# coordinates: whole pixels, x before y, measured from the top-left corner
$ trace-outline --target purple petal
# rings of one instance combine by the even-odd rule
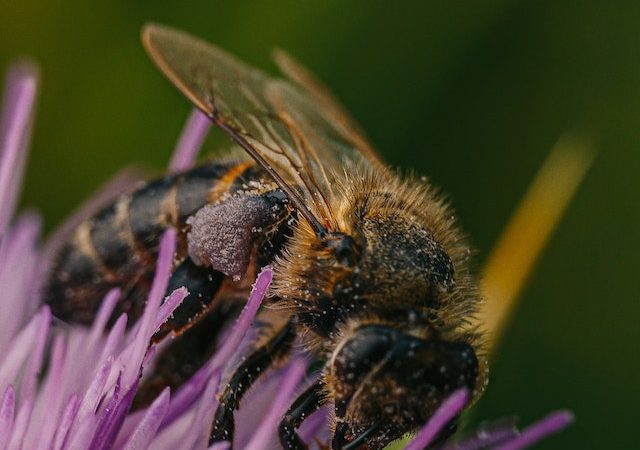
[[[195,419],[193,421],[194,429],[205,431],[207,433],[195,433],[192,435],[193,439],[185,448],[192,448],[197,449],[206,447],[211,426],[213,422],[214,414],[218,404],[216,393],[219,387],[221,374],[217,370],[211,377],[196,409]]]
[[[41,226],[39,218],[32,214],[22,214],[9,234],[5,239],[0,240],[0,285],[4,291],[0,301],[3,310],[0,316],[0,354],[6,353],[9,347],[14,345],[14,337],[31,317],[39,305],[31,301],[33,287],[39,284],[32,274],[37,263],[36,244],[40,231]]]
[[[53,443],[53,449],[56,450],[63,448],[74,420],[75,420],[80,406],[80,403],[77,395],[73,394],[70,398],[62,414],[59,426],[58,426]]]
[[[329,438],[329,419],[331,416],[331,410],[329,406],[325,406],[312,414],[304,421],[299,430],[298,434],[301,439],[308,444],[310,444],[317,438],[321,441]]]
[[[15,392],[13,386],[9,385],[6,390],[0,408],[0,448],[5,448],[11,434],[11,430],[13,423],[15,411]]]
[[[62,387],[65,381],[62,377],[63,365],[65,361],[66,349],[66,343],[63,335],[56,335],[53,339],[51,353],[49,360],[49,366],[36,402],[34,409],[34,416],[32,420],[36,423],[43,423],[37,446],[35,443],[31,447],[40,448],[46,448],[54,439],[56,430],[59,426],[58,420],[50,420],[51,417],[59,417],[61,421],[60,411],[64,405],[62,403],[64,393]]]
[[[125,417],[130,410],[135,396],[138,389],[138,380],[130,389],[129,389],[120,402],[117,403],[115,413],[107,435],[105,441],[105,445],[101,448],[107,449],[112,447],[124,422]]]
[[[120,298],[120,291],[117,287],[109,291],[103,300],[101,304],[95,319],[91,327],[91,333],[89,336],[88,341],[90,346],[101,338],[104,333],[107,323],[116,305]]]
[[[278,397],[281,382],[283,376],[286,372],[287,366],[286,367],[270,369],[255,380],[251,387],[242,398],[242,406],[235,413],[236,428],[234,436],[233,446],[236,448],[245,448],[253,437],[255,432],[259,427],[264,418],[264,414]],[[232,368],[237,367],[233,364]]]
[[[209,364],[211,372],[226,362],[229,361],[246,334],[251,324],[272,281],[273,272],[270,266],[266,266],[260,273],[255,283],[248,301],[237,321],[232,332],[228,336],[224,343]]]
[[[290,364],[280,383],[279,395],[266,413],[262,422],[255,432],[252,439],[244,450],[264,450],[268,447],[280,421],[291,404],[293,396],[299,383],[302,379],[305,373],[306,365],[303,360],[297,359]]]
[[[172,292],[164,301],[161,306],[156,319],[155,328],[158,329],[166,322],[176,309],[186,297],[189,293],[187,289],[183,287],[180,287]]]
[[[114,357],[118,348],[124,340],[127,322],[127,316],[123,313],[117,320],[107,336],[106,342],[104,343],[101,355],[96,364],[97,367],[106,362],[107,358]],[[91,368],[87,369],[91,371]]]
[[[32,348],[26,372],[22,376],[22,382],[20,396],[20,401],[33,401],[35,397],[36,388],[42,367],[45,347],[49,334],[51,323],[51,312],[49,307],[46,305],[42,307],[40,315],[40,322],[34,344]]]
[[[56,429],[60,410],[62,406],[62,400],[64,381],[62,377],[62,371],[66,350],[65,336],[57,335],[53,337],[48,365],[40,387],[35,391],[34,389],[40,375],[44,370],[42,357],[45,341],[49,339],[48,332],[50,321],[50,315],[42,325],[41,338],[37,352],[40,356],[33,355],[30,362],[31,366],[28,371],[23,373],[22,378],[26,378],[25,383],[31,378],[32,387],[24,386],[20,388],[22,393],[18,401],[22,402],[25,398],[34,400],[33,412],[30,421],[30,430],[25,437],[24,448],[39,448],[46,447],[53,437]],[[34,433],[34,424],[41,425],[41,429]],[[31,395],[27,392],[32,389]],[[31,376],[26,375],[31,371]],[[35,357],[40,361],[34,361]]]
[[[30,125],[37,89],[37,71],[34,66],[23,63],[12,67],[7,77],[0,126],[0,237],[5,237],[6,229],[13,215],[21,183],[26,151],[30,135]]]
[[[143,450],[148,448],[150,443],[156,435],[158,429],[168,409],[170,397],[170,392],[169,388],[165,388],[162,392],[146,411],[143,417],[129,439],[124,446],[124,450]]]
[[[198,109],[194,109],[191,113],[185,125],[181,135],[176,145],[169,167],[169,172],[180,172],[189,169],[195,162],[198,153],[208,133],[212,123],[208,117]]]
[[[134,340],[131,346],[130,354],[123,355],[123,360],[127,362],[124,368],[123,385],[130,387],[139,376],[140,372],[140,366],[143,360],[151,338],[155,332],[156,317],[161,303],[167,288],[172,267],[176,245],[177,237],[176,229],[169,228],[163,235],[160,244],[159,253],[156,267],[156,271],[143,315],[139,320],[140,324]]]
[[[89,446],[93,438],[97,425],[98,420],[96,416],[92,415],[87,415],[79,424],[77,430],[72,436],[69,436],[69,443],[65,448],[69,450],[86,450]]]
[[[507,424],[503,419],[498,423],[494,423],[481,425],[474,433],[474,435],[459,442],[450,443],[444,446],[442,450],[479,450],[498,445],[507,441],[519,435],[518,431],[513,420],[509,420]]]
[[[209,446],[207,450],[226,450],[230,447],[230,443],[225,441],[221,442],[218,442],[214,443],[210,446]]]
[[[177,394],[172,398],[169,410],[162,424],[163,428],[166,427],[185,413],[193,404],[200,395],[205,386],[207,381],[209,378],[207,373],[201,369],[184,385],[178,389]]]
[[[151,345],[147,350],[141,364],[141,369],[142,369],[146,368],[156,354],[156,345]]]
[[[100,437],[94,440],[89,450],[103,450],[111,448],[124,421],[126,415],[130,409],[138,387],[138,380],[135,382],[121,399],[116,399],[112,412],[104,423],[99,425],[96,433]]]
[[[559,411],[551,414],[538,422],[531,425],[521,432],[520,436],[496,448],[495,450],[517,450],[525,448],[542,439],[552,434],[554,434],[564,429],[574,421],[574,417],[572,413],[568,411]]]
[[[40,313],[32,318],[26,327],[22,329],[18,335],[14,340],[9,352],[4,355],[3,359],[0,363],[0,388],[3,388],[14,381],[28,356],[30,350],[33,346],[36,338],[40,323]]]
[[[139,425],[141,421],[144,417],[148,409],[141,409],[136,411],[130,411],[125,418],[125,420],[120,430],[114,445],[115,448],[122,448],[127,442],[134,431]]]
[[[184,413],[201,393],[212,373],[219,368],[229,360],[246,334],[260,306],[272,279],[273,274],[271,267],[265,267],[258,276],[251,294],[236,323],[220,349],[213,358],[184,385],[178,391],[172,399],[169,411],[163,423],[164,428]]]
[[[86,391],[78,412],[78,418],[81,420],[88,416],[92,416],[96,410],[102,397],[103,391],[113,364],[109,359],[100,368]]]
[[[11,439],[8,448],[14,448],[19,449],[23,447],[22,443],[29,425],[29,421],[33,410],[33,404],[29,399],[20,405],[13,427]]]
[[[107,437],[111,427],[114,423],[117,406],[119,402],[119,398],[121,386],[121,373],[117,380],[111,396],[104,408],[98,408],[102,411],[98,414],[99,421],[91,443],[89,450],[100,450],[106,447]]]
[[[420,450],[427,447],[444,427],[461,411],[468,401],[469,396],[468,391],[464,389],[460,389],[452,394],[443,402],[423,428],[418,432],[416,436],[405,448],[405,450]]]

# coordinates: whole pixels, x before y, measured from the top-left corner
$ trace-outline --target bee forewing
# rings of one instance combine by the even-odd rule
[[[351,131],[342,118],[347,115],[337,113],[335,104],[319,100],[310,87],[295,86],[285,80],[273,78],[258,70],[248,66],[214,46],[184,33],[167,27],[151,24],[143,29],[142,38],[147,51],[164,74],[199,108],[209,115],[220,127],[245,148],[257,162],[265,168],[283,188],[310,223],[333,230],[337,228],[332,212],[335,195],[335,174],[340,173],[345,159],[368,163],[378,161],[369,147],[357,144],[363,141],[359,133]]]

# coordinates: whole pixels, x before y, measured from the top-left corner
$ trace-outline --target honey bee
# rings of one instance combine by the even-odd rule
[[[297,338],[311,355],[324,364],[321,377],[296,399],[279,426],[279,438],[284,449],[307,449],[296,431],[306,417],[325,404],[333,404],[331,449],[379,448],[424,424],[448,395],[462,386],[479,395],[486,380],[479,335],[471,323],[478,301],[476,282],[469,266],[470,251],[449,207],[425,179],[403,177],[383,163],[358,127],[325,87],[304,67],[280,51],[275,59],[287,79],[274,78],[248,66],[214,46],[177,30],[151,23],[142,30],[143,44],[154,62],[169,80],[244,152],[203,164],[186,172],[158,179],[121,198],[81,225],[58,254],[51,273],[47,301],[60,319],[90,324],[103,294],[116,285],[124,292],[113,317],[125,311],[134,320],[141,315],[158,251],[159,237],[168,226],[179,230],[178,252],[169,290],[185,285],[191,293],[163,329],[179,335],[159,358],[148,386],[177,386],[210,356],[221,323],[237,309],[257,268],[271,263],[275,278],[261,318],[268,333],[236,370],[220,397],[210,441],[233,440],[235,411],[248,387],[270,366],[287,358]],[[441,436],[443,440],[456,428],[453,422]]]

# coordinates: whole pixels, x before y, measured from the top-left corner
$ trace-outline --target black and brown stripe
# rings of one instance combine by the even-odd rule
[[[261,181],[266,178],[264,172],[251,161],[229,162],[212,161],[180,174],[171,175],[149,182],[131,193],[120,197],[112,204],[79,226],[55,258],[45,297],[54,314],[62,320],[90,324],[104,296],[111,288],[118,287],[122,290],[122,297],[114,313],[113,318],[124,312],[128,313],[131,324],[141,314],[154,271],[160,238],[164,230],[171,226],[179,230],[180,242],[178,252],[178,262],[185,257],[187,219],[205,205],[219,201],[225,195],[244,190],[253,181]]]

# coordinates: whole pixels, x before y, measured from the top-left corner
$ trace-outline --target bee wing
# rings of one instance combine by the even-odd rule
[[[287,78],[301,87],[317,104],[316,109],[325,116],[334,128],[340,132],[347,141],[376,167],[386,170],[381,158],[360,127],[343,106],[324,83],[315,77],[313,73],[285,51],[281,49],[275,49],[273,56],[275,61],[281,71]]]
[[[350,122],[335,102],[319,95],[321,91],[305,81],[311,79],[292,62],[286,71],[300,86],[281,79],[273,78],[258,70],[248,66],[214,46],[180,31],[155,24],[144,27],[142,38],[148,53],[161,70],[191,102],[204,112],[223,130],[252,156],[275,180],[319,235],[327,231],[336,231],[338,227],[332,211],[335,205],[335,173],[342,168],[345,160],[359,160],[382,165],[359,132],[351,131]]]

